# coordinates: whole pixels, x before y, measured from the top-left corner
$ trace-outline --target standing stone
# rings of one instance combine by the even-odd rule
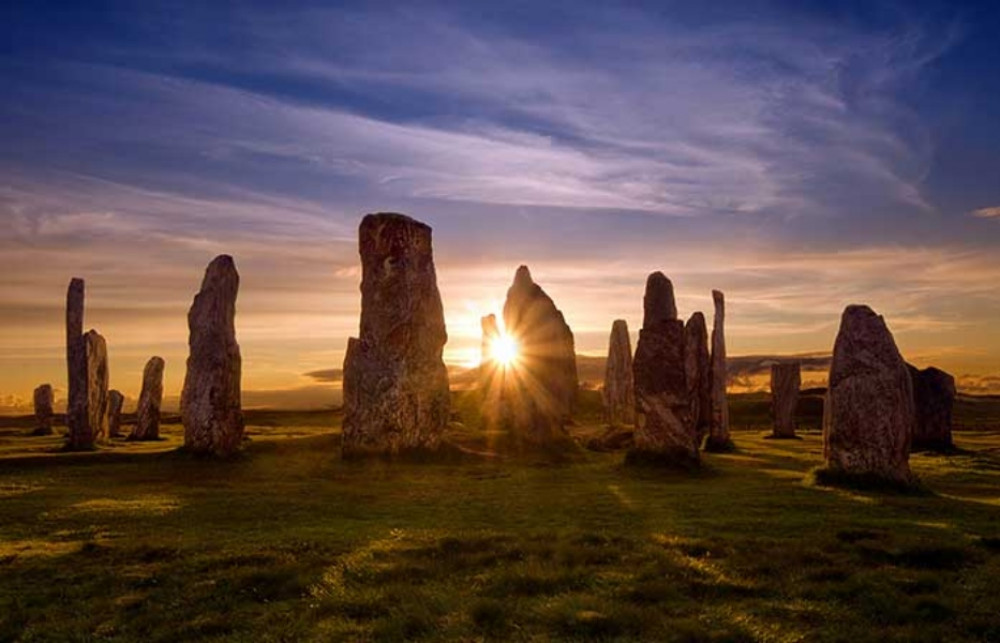
[[[677,319],[672,284],[661,272],[650,274],[647,280],[644,301],[644,325],[641,330],[633,364],[636,405],[636,426],[633,446],[626,458],[627,463],[653,462],[669,466],[688,467],[700,464],[697,429],[693,420],[687,380],[686,358],[686,334],[683,322]]]
[[[685,325],[686,340],[685,367],[691,411],[691,418],[697,433],[697,442],[700,446],[711,425],[712,412],[711,391],[712,387],[711,370],[711,361],[708,344],[707,326],[702,312],[694,312]]]
[[[823,474],[834,478],[851,477],[907,485],[913,481],[908,462],[914,419],[913,389],[909,372],[883,319],[867,306],[851,305],[844,310],[835,344],[829,375],[827,397],[824,409],[824,453],[828,470]]]
[[[953,448],[952,433],[952,417],[954,402],[957,394],[954,377],[939,369],[932,367],[922,370],[907,364],[913,385],[916,416],[911,450],[928,450],[945,451]]]
[[[772,438],[796,438],[796,427],[795,412],[797,407],[801,382],[800,362],[785,362],[772,364],[771,369],[771,381],[770,385],[772,398],[773,428]]]
[[[36,427],[33,432],[33,435],[42,436],[53,435],[52,423],[53,417],[53,390],[51,384],[43,384],[34,389],[33,398]]]
[[[189,336],[189,354],[180,404],[185,436],[185,448],[191,452],[225,457],[233,454],[241,448],[244,432],[244,424],[241,406],[241,356],[235,333],[235,308],[239,285],[239,276],[232,257],[220,254],[207,267],[200,291],[195,297],[188,314]]]
[[[371,455],[388,455],[437,449],[449,418],[450,398],[448,375],[442,356],[447,335],[432,253],[432,231],[429,226],[402,214],[380,213],[364,216],[359,229],[359,248],[362,264],[360,337],[349,339],[344,365],[343,458]]]
[[[518,345],[518,360],[513,372],[505,376],[502,417],[509,423],[517,439],[529,445],[555,445],[568,439],[563,425],[569,420],[575,404],[578,386],[574,336],[562,313],[547,294],[534,282],[527,266],[522,265],[517,270],[512,284],[508,291],[503,311],[505,330]]]
[[[66,415],[68,447],[88,449],[92,447],[91,430],[87,423],[88,419],[87,358],[83,332],[84,312],[84,280],[77,278],[72,278],[67,291],[66,320],[67,374],[68,389],[67,408]]]
[[[121,415],[125,399],[122,393],[117,390],[110,390],[109,395],[108,420],[108,437],[120,437],[121,433]]]
[[[622,319],[614,320],[610,335],[607,362],[602,394],[607,422],[613,427],[635,424],[635,415],[634,375],[632,368],[632,352],[627,322]]]
[[[136,424],[128,439],[132,440],[159,440],[160,411],[163,393],[163,373],[165,364],[162,358],[154,355],[144,367],[142,386],[137,408]]]
[[[708,451],[722,452],[732,450],[734,446],[731,440],[729,429],[729,412],[726,388],[727,384],[726,353],[724,324],[725,310],[723,292],[713,289],[714,315],[714,321],[712,335],[712,351],[711,360],[712,382],[711,398],[712,404],[712,420],[705,446]]]
[[[72,450],[93,448],[95,444],[104,442],[108,436],[108,423],[109,397],[108,392],[109,376],[106,341],[96,330],[90,330],[84,336],[84,343],[87,369],[86,374],[86,425],[88,433],[80,432],[70,435],[70,446]]]

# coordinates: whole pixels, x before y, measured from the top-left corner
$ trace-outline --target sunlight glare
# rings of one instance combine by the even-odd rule
[[[494,360],[499,364],[506,367],[512,364],[517,360],[518,354],[518,349],[516,341],[509,335],[505,334],[501,334],[494,339],[492,343],[492,355]]]

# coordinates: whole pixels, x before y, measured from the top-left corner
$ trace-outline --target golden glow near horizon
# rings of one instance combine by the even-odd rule
[[[519,354],[517,341],[511,336],[505,333],[502,333],[492,340],[491,347],[491,352],[493,360],[502,367],[506,368],[512,366],[517,362]]]

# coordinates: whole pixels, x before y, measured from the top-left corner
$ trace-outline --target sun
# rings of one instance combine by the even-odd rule
[[[492,341],[491,348],[493,360],[505,367],[513,364],[517,361],[518,355],[518,348],[517,343],[514,338],[506,334],[501,334]]]

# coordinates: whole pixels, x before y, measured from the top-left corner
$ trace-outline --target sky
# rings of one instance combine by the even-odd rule
[[[625,318],[634,336],[641,322],[644,277],[659,269],[673,280],[681,315],[711,310],[711,288],[727,293],[727,343],[731,356],[830,352],[844,305],[865,302],[884,315],[904,356],[918,366],[937,365],[955,374],[966,392],[1000,392],[1000,6],[992,2],[655,2],[589,3],[571,2],[232,2],[14,2],[0,9],[0,411],[22,409],[36,384],[49,381],[65,397],[64,302],[71,276],[87,280],[86,328],[97,328],[108,340],[112,386],[135,398],[148,357],[165,357],[167,400],[180,391],[186,355],[186,313],[208,262],[219,253],[233,254],[241,277],[237,322],[248,402],[316,405],[332,399],[334,386],[308,374],[341,367],[348,336],[357,333],[360,306],[357,226],[365,212],[402,211],[433,226],[437,270],[449,334],[445,361],[462,366],[478,361],[480,315],[498,311],[517,266],[524,263],[565,314],[581,354],[602,355],[613,319]]]

